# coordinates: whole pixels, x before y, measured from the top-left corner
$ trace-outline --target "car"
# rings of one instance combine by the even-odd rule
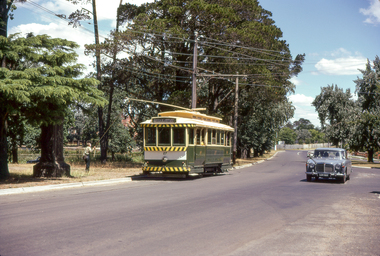
[[[327,179],[333,178],[342,183],[344,183],[350,179],[352,171],[352,164],[348,157],[347,150],[340,148],[319,148],[315,149],[312,157],[306,161],[306,180],[311,181],[313,177],[315,180],[328,178]]]
[[[27,163],[39,163],[40,161],[41,156],[40,158],[40,156],[35,159],[33,160],[28,160]]]

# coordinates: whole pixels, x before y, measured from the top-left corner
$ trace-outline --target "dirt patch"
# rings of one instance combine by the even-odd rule
[[[71,165],[71,177],[49,178],[33,178],[33,164],[9,164],[10,178],[0,182],[0,189],[27,187],[46,185],[92,181],[112,179],[129,177],[130,176],[139,175],[142,171],[140,165],[129,165],[116,164],[112,165],[108,164],[103,166],[97,166],[91,167],[90,172],[85,172],[85,167],[84,166]]]

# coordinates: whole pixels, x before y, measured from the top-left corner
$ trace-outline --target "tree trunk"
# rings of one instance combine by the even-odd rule
[[[99,128],[100,146],[100,153],[101,151],[100,157],[101,161],[104,165],[107,159],[108,135],[103,136],[105,131],[105,125],[103,113],[103,107],[98,107]],[[98,24],[97,17],[96,4],[96,0],[92,0],[93,16],[94,26],[95,40],[96,50],[95,48],[96,66],[96,76],[97,80],[101,81],[101,70],[99,42]],[[101,82],[98,86],[98,90],[102,90],[102,84]]]
[[[5,179],[9,177],[8,160],[8,151],[7,134],[7,130],[6,117],[7,117],[5,109],[1,109],[0,124],[0,179]]]
[[[12,150],[12,163],[17,163],[18,165],[18,149],[17,145],[13,145]]]
[[[0,26],[0,36],[8,37],[7,36],[7,30],[8,14],[10,9],[8,8],[10,7],[12,3],[6,3],[9,2],[5,0],[1,0],[0,3],[0,21],[1,19]]]
[[[243,159],[247,159],[247,149],[243,149],[241,154],[241,158]]]
[[[374,154],[374,150],[373,149],[369,149],[368,152],[368,162],[372,162],[370,163],[374,162],[373,159]]]
[[[33,177],[55,177],[70,176],[70,166],[64,162],[63,149],[63,123],[55,125],[41,126],[41,158],[39,163],[33,166]]]

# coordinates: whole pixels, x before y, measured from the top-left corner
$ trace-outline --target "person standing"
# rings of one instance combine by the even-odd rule
[[[89,172],[90,166],[90,153],[94,151],[96,149],[95,146],[92,148],[91,147],[91,143],[87,143],[87,148],[86,146],[85,150],[83,154],[83,157],[85,161],[86,165],[86,167],[85,171],[88,172]]]

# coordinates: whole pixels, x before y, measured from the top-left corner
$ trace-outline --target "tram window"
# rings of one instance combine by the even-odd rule
[[[221,145],[225,145],[225,140],[224,135],[225,137],[225,132],[223,131],[221,131]]]
[[[220,145],[221,141],[220,140],[220,131],[218,130],[216,135],[217,137],[217,145]]]
[[[198,129],[196,131],[196,141],[197,145],[200,145],[201,143],[201,131],[202,130]]]
[[[206,129],[202,129],[201,136],[202,134],[201,141],[201,145],[204,145],[205,144],[206,134]]]
[[[189,129],[189,144],[194,144],[194,129],[190,128],[192,129]]]
[[[172,128],[164,127],[159,127],[158,130],[158,145],[161,146],[165,145],[166,146],[170,145],[170,129]]]
[[[211,145],[212,143],[212,130],[210,129],[208,129],[207,134],[208,140],[207,138],[208,145]]]
[[[156,145],[156,128],[154,127],[146,127],[145,130],[145,145]]]
[[[216,144],[216,130],[212,130],[212,144]]]
[[[231,133],[229,132],[227,132],[226,135],[226,145],[229,146],[230,146],[230,137]]]
[[[173,128],[173,146],[185,145],[185,128]]]

